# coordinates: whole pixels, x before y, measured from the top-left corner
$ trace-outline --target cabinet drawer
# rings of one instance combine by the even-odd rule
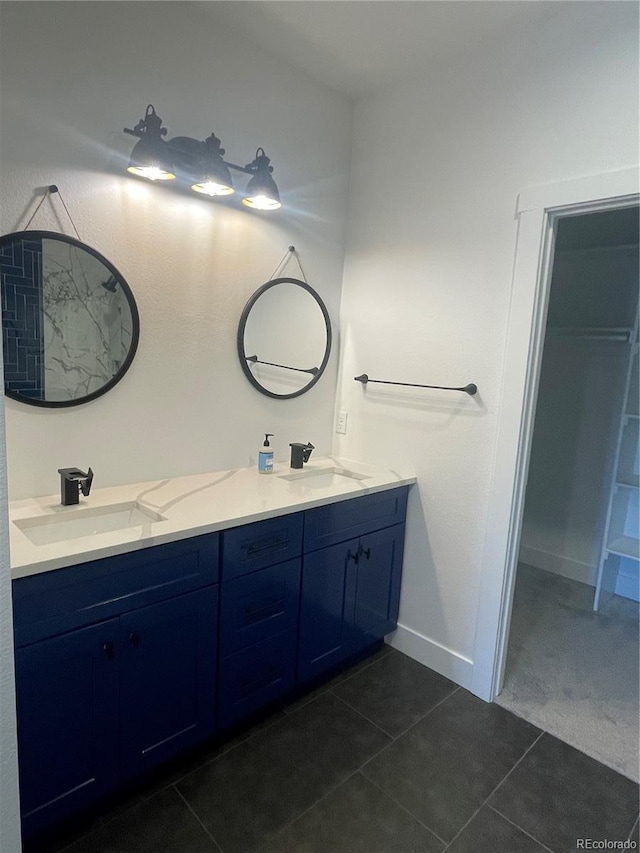
[[[13,599],[15,642],[18,647],[139,608],[198,588],[217,583],[219,571],[219,533],[204,535],[18,579],[13,582]]]
[[[369,532],[405,522],[408,487],[404,486],[308,510],[305,514],[304,547],[305,552],[332,545]]]
[[[301,564],[300,557],[223,583],[221,595],[220,655],[227,656],[287,629],[296,629],[298,620]]]
[[[259,569],[285,561],[300,555],[302,550],[303,513],[296,513],[262,521],[229,530],[223,534],[222,549],[222,576],[224,580],[248,574]]]
[[[296,652],[296,631],[287,631],[226,658],[219,663],[218,702],[218,727],[222,729],[231,726],[264,706],[285,695],[293,689],[295,680]]]

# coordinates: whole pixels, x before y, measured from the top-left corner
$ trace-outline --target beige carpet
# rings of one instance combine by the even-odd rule
[[[518,571],[512,616],[504,689],[495,702],[634,780],[639,780],[639,634],[638,603],[616,596],[598,613],[592,611],[593,588],[520,563]]]

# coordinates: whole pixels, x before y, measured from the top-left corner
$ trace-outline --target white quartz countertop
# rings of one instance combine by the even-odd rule
[[[291,470],[287,463],[276,463],[272,475],[259,474],[255,468],[243,468],[105,488],[95,488],[75,506],[61,506],[59,494],[9,503],[11,575],[16,578],[116,555],[138,549],[217,531],[359,496],[415,483],[415,476],[339,458],[326,457],[312,460],[300,471]],[[122,503],[125,515],[136,502],[144,510],[163,518],[157,521],[140,514],[141,523],[109,531],[93,532],[90,519],[115,509]],[[47,541],[36,545],[35,528],[58,531],[69,530],[79,521],[84,529],[79,536],[77,530],[61,541]],[[329,476],[333,469],[349,471],[362,479],[351,476]]]

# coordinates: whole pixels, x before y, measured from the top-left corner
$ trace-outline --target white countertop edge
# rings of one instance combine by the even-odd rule
[[[416,483],[416,476],[338,457],[312,459],[302,470],[319,471],[334,467],[346,469],[365,476],[364,481],[338,477],[336,483],[325,488],[311,488],[303,481],[283,480],[280,475],[294,473],[287,463],[276,463],[273,474],[261,475],[253,468],[234,469],[93,490],[87,498],[81,497],[78,506],[62,507],[58,494],[9,503],[11,576],[15,579],[184,539],[207,534],[360,496]],[[44,545],[34,545],[13,522],[27,519],[66,516],[72,518],[74,513],[134,501],[161,514],[167,520],[146,523],[140,527],[122,529]]]

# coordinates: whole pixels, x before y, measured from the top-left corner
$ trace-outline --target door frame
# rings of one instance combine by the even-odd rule
[[[557,220],[565,216],[609,210],[637,204],[640,197],[640,168],[630,168],[531,188],[519,194],[516,209],[517,232],[500,404],[498,416],[492,481],[482,559],[471,691],[487,701],[492,701],[501,691],[503,681],[530,453],[544,340]]]

